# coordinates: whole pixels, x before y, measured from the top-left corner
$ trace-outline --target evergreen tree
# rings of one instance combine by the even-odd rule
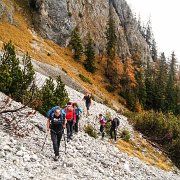
[[[107,42],[106,48],[107,58],[107,62],[106,73],[107,77],[110,77],[112,71],[111,71],[113,64],[116,54],[116,48],[117,40],[115,28],[115,23],[112,15],[110,11],[109,17],[109,21],[108,19],[106,34]]]
[[[55,103],[61,107],[62,107],[66,106],[64,105],[67,104],[68,100],[68,94],[65,88],[65,85],[62,81],[60,76],[58,76],[57,81],[56,80],[57,84],[54,94]]]
[[[152,38],[152,42],[150,51],[151,55],[152,58],[154,62],[157,60],[157,51],[156,42],[154,38]]]
[[[158,63],[157,72],[158,70],[157,75],[157,76],[155,80],[155,84],[156,98],[156,103],[154,105],[156,110],[159,110],[164,111],[165,109],[165,101],[167,81],[167,67],[166,58],[164,53],[161,53],[161,55]]]
[[[174,112],[176,108],[177,97],[176,84],[176,59],[174,51],[173,53],[172,51],[170,65],[168,74],[168,78],[166,90],[166,103],[167,111],[171,111]]]
[[[74,51],[74,59],[78,61],[80,61],[81,57],[83,53],[83,48],[82,43],[80,38],[79,33],[77,28],[75,28],[75,29],[72,33],[71,35],[70,46]]]
[[[22,82],[22,72],[19,65],[19,60],[16,56],[15,52],[15,48],[11,41],[9,42],[4,44],[3,49],[3,54],[1,58],[0,69],[0,77],[1,85],[0,89],[8,95],[11,95],[15,100],[19,95],[17,91],[20,86],[21,86]]]
[[[151,50],[152,38],[152,33],[151,20],[149,20],[147,24],[145,36],[145,39]]]
[[[55,90],[55,86],[52,78],[50,76],[49,79],[46,80],[45,83],[39,93],[37,93],[39,97],[37,97],[41,102],[40,106],[37,107],[37,110],[44,115],[45,115],[48,110],[52,107],[56,105],[55,102],[54,94]]]
[[[85,66],[86,70],[92,73],[94,73],[96,69],[95,60],[95,52],[93,46],[93,42],[90,36],[90,33],[88,36],[88,42],[86,46],[85,47],[85,53],[86,57]]]
[[[149,109],[153,109],[154,105],[154,101],[156,92],[155,91],[154,76],[155,73],[153,68],[149,61],[147,62],[147,66],[145,70],[145,84],[147,97],[146,98],[146,107],[144,108]]]

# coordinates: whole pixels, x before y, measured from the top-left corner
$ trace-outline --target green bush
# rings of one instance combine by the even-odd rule
[[[93,125],[88,124],[86,126],[85,124],[84,130],[88,135],[95,138],[96,140],[98,137],[96,129],[92,126]]]
[[[114,92],[115,91],[115,87],[111,85],[107,85],[109,86],[106,86],[106,90],[109,92]]]
[[[70,12],[68,12],[68,16],[71,17],[72,15],[72,13]]]
[[[83,81],[92,85],[92,82],[86,77],[81,74],[79,74],[80,79]]]
[[[83,15],[80,11],[79,14],[78,14],[81,19],[83,16]]]
[[[124,141],[129,142],[131,137],[130,132],[127,130],[123,130],[120,134],[120,136]]]
[[[165,151],[167,151],[170,157],[177,167],[180,167],[180,157],[179,153],[180,145],[180,117],[176,116],[171,113],[165,114],[152,111],[151,111],[146,112],[141,114],[139,113],[126,113],[125,115],[130,118],[131,118],[131,120],[134,124],[136,129],[143,133],[145,135],[150,139],[158,143],[162,146]]]

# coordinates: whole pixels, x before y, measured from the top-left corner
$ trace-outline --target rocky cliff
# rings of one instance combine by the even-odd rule
[[[40,33],[42,35],[54,41],[63,46],[67,46],[69,42],[71,32],[75,27],[79,27],[81,38],[85,41],[88,33],[91,33],[95,42],[97,52],[103,52],[105,48],[106,42],[105,34],[106,28],[107,23],[110,10],[112,11],[116,26],[118,42],[118,52],[120,57],[124,58],[132,55],[134,51],[138,49],[141,55],[141,59],[145,61],[151,59],[148,46],[138,29],[136,20],[134,18],[131,10],[125,0],[60,0],[31,0],[31,9],[33,10],[34,24],[36,28]]]

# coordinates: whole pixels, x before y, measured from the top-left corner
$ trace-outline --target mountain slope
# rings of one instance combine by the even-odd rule
[[[18,113],[14,113],[14,116],[21,121],[20,126],[31,129],[26,137],[20,138],[15,137],[9,129],[4,118],[11,118],[8,114],[0,116],[0,139],[1,145],[0,158],[1,170],[0,168],[1,179],[57,179],[133,179],[131,180],[140,179],[152,179],[175,180],[179,178],[179,176],[170,172],[164,171],[150,165],[148,165],[136,158],[128,156],[127,154],[120,151],[112,144],[108,143],[106,138],[103,142],[101,138],[95,139],[90,137],[82,131],[83,125],[89,123],[93,124],[95,121],[95,128],[98,124],[95,120],[95,115],[100,112],[104,113],[108,110],[115,115],[117,114],[112,110],[103,105],[94,102],[92,108],[93,115],[88,118],[88,119],[83,115],[80,122],[80,127],[81,131],[76,135],[74,137],[73,141],[67,144],[67,156],[64,152],[64,141],[61,142],[61,147],[60,158],[58,162],[54,162],[53,159],[52,143],[49,137],[42,151],[41,151],[45,138],[45,130],[46,118],[45,118],[37,112],[34,115],[34,111],[29,108],[26,108]],[[84,107],[81,101],[82,94],[72,89],[67,87],[68,92],[73,101],[80,103]],[[127,119],[124,116],[119,116],[120,120],[120,128],[125,127],[130,130],[133,136],[132,126],[128,125]],[[13,101],[5,108],[16,108],[22,105]],[[1,93],[0,96],[1,108],[5,101],[7,102],[6,96]]]
[[[12,3],[8,0],[0,2],[5,7],[10,6],[13,10],[10,15],[12,18],[13,24],[9,23],[6,19],[1,19],[0,24],[0,48],[2,48],[3,43],[7,42],[11,40],[15,45],[17,50],[17,54],[22,55],[28,52],[32,58],[44,63],[50,64],[67,72],[67,74],[70,78],[79,83],[82,88],[78,88],[77,90],[85,91],[89,91],[93,93],[93,94],[99,101],[104,102],[104,101],[110,105],[118,110],[122,111],[125,109],[119,101],[123,102],[123,100],[119,98],[118,92],[113,94],[108,92],[105,88],[108,84],[108,83],[104,75],[104,67],[105,63],[103,59],[100,64],[97,64],[97,72],[93,75],[85,70],[83,64],[74,61],[72,57],[72,53],[67,49],[59,46],[50,40],[44,39],[35,32],[31,26],[30,19],[31,15],[29,11],[26,10],[26,7],[21,1],[15,0]],[[93,84],[89,84],[84,82],[80,79],[79,74],[81,74],[88,78]]]

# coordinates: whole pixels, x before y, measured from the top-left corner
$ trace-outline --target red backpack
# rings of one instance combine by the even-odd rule
[[[72,121],[72,119],[75,123],[76,121],[76,116],[75,109],[71,107],[68,107],[64,109],[65,114],[66,112],[66,117],[67,121]]]

